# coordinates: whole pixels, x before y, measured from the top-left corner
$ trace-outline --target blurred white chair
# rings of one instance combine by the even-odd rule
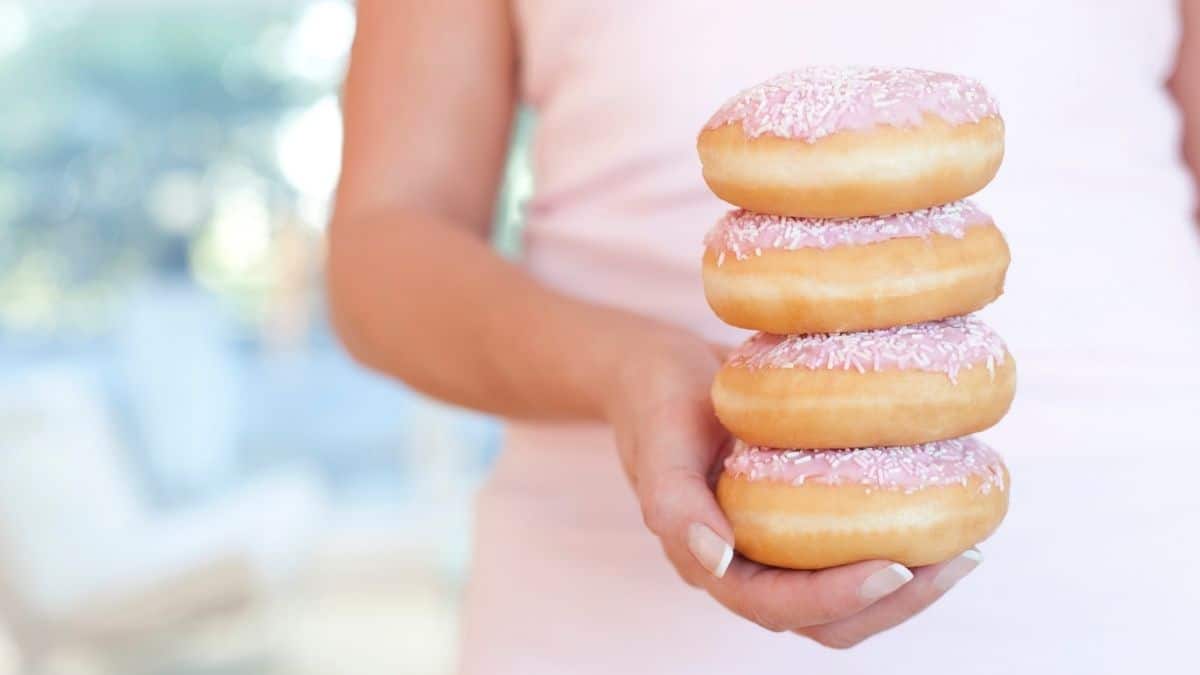
[[[483,416],[419,396],[411,404],[404,443],[405,461],[414,481],[404,507],[409,512],[399,518],[407,527],[403,538],[412,544],[411,556],[442,568],[454,574],[464,573],[469,556],[472,510],[475,492],[486,474],[480,431],[489,423]]]
[[[237,436],[241,403],[236,371],[228,350],[233,341],[231,322],[214,299],[195,285],[184,280],[154,279],[130,296],[116,338],[116,353],[123,377],[127,380],[132,419],[157,482],[173,494],[204,495],[232,479],[237,467]]]
[[[80,643],[101,648],[142,643],[172,625],[222,609],[246,605],[262,590],[264,582],[284,577],[305,552],[326,511],[323,492],[308,474],[285,475],[258,482],[211,505],[177,513],[155,514],[141,501],[100,399],[86,378],[67,370],[42,371],[0,384],[0,604],[24,658],[35,668],[37,661],[59,645]]]

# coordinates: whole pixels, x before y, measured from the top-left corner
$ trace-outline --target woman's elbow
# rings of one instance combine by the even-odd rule
[[[350,224],[340,224],[335,221],[330,227],[325,272],[325,284],[330,323],[336,336],[350,357],[364,367],[400,380],[413,389],[435,396],[439,395],[437,378],[424,365],[420,356],[425,348],[419,335],[405,330],[404,303],[397,303],[395,294],[381,294],[380,289],[391,287],[391,280],[382,277],[391,266],[376,259],[377,247],[365,248],[361,238],[355,236],[355,228]]]
[[[364,324],[361,312],[355,310],[355,305],[362,301],[354,296],[353,279],[348,278],[346,262],[338,260],[337,248],[331,238],[326,267],[325,281],[326,297],[330,323],[335,335],[349,355],[357,362],[369,368],[376,369],[380,367],[379,355],[367,337],[369,330]]]
[[[364,260],[352,238],[353,229],[350,224],[341,223],[336,220],[330,224],[325,269],[325,291],[330,320],[334,333],[350,356],[361,365],[374,370],[383,370],[387,368],[387,360],[381,348],[381,341],[373,335],[380,329],[373,325],[378,309],[372,306],[376,301],[369,292],[368,281],[364,279]]]

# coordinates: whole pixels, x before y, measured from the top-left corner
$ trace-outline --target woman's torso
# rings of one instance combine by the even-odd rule
[[[1191,353],[1200,338],[1200,246],[1191,223],[1191,182],[1179,157],[1180,121],[1163,84],[1171,69],[1177,37],[1176,5],[1163,0],[1090,3],[1020,0],[999,4],[958,0],[801,2],[515,0],[523,96],[538,115],[533,151],[536,195],[527,209],[525,264],[532,274],[569,294],[669,319],[728,342],[746,334],[721,325],[705,305],[698,273],[703,234],[725,208],[703,185],[694,148],[695,135],[713,109],[738,90],[790,67],[812,63],[903,65],[964,73],[983,80],[999,101],[1007,129],[1007,154],[998,178],[976,198],[1009,238],[1014,258],[1005,296],[983,313],[1010,342],[1022,381],[1013,413],[985,436],[1011,459],[1015,488],[1010,518],[990,544],[996,572],[933,610],[924,630],[952,631],[961,645],[913,672],[937,672],[987,641],[987,631],[1018,622],[1039,603],[1074,603],[1087,618],[1065,614],[1064,640],[1114,633],[1123,613],[1152,610],[1144,601],[1080,603],[1080,598],[1140,558],[1104,533],[1142,523],[1140,546],[1164,545],[1183,508],[1200,506],[1172,489],[1138,491],[1130,508],[1120,486],[1135,474],[1133,462],[1100,460],[1150,451],[1177,457],[1176,469],[1200,469],[1188,453],[1200,445],[1193,417],[1200,407],[1193,383],[1200,371]],[[647,637],[647,623],[672,625],[637,649],[662,663],[646,672],[690,672],[678,642],[711,635],[686,653],[736,664],[741,643],[769,664],[787,653],[823,672],[869,672],[871,664],[894,663],[904,642],[890,638],[846,661],[751,630],[676,581],[642,527],[603,428],[514,425],[496,471],[481,496],[477,567],[468,604],[468,663],[500,673],[496,644],[520,645],[531,630],[546,630],[566,652],[544,660],[549,669],[606,645],[598,664],[629,670],[619,645]],[[1064,555],[1069,547],[1092,547],[1078,555],[1104,555],[1088,575]],[[524,571],[541,579],[531,588],[502,582]],[[1085,662],[1058,649],[1042,660],[1062,665]],[[1159,578],[1163,592],[1200,597],[1194,584],[1182,590]],[[1093,663],[1125,664],[1118,648]],[[1037,642],[1042,629],[1023,630],[1005,633]],[[1093,504],[1088,522],[1061,522],[1081,515],[1081,503]],[[1000,658],[994,672],[1026,661]],[[1179,470],[1156,480],[1174,486]],[[590,608],[586,617],[570,616],[575,606]],[[1074,473],[1086,477],[1056,492]],[[535,658],[518,669],[537,673]]]

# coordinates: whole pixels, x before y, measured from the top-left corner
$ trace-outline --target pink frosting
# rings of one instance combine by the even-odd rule
[[[946,373],[953,382],[961,370],[984,364],[993,373],[997,364],[1004,364],[1006,345],[993,330],[972,314],[943,320],[870,331],[846,333],[822,333],[790,336],[757,333],[730,354],[729,365],[751,369],[787,369],[791,368],[853,370],[858,372],[894,370],[917,370]]]
[[[736,440],[732,453],[725,461],[725,471],[739,478],[774,481],[799,486],[809,482],[827,485],[859,484],[872,489],[902,490],[911,492],[930,487],[966,484],[973,477],[981,478],[980,491],[986,493],[994,489],[1005,489],[1003,463],[999,454],[973,436],[909,446],[824,450],[782,450],[749,445]]]
[[[714,115],[705,128],[713,129],[739,121],[746,136],[754,138],[764,135],[803,139],[810,143],[839,131],[868,129],[878,125],[901,127],[920,125],[925,114],[933,114],[952,124],[973,123],[999,114],[996,102],[978,81],[957,75],[907,68],[851,67],[809,67],[778,75],[744,91],[728,101]]]
[[[965,235],[967,228],[991,222],[991,218],[971,201],[959,201],[936,207],[892,215],[835,219],[813,219],[761,214],[744,210],[734,210],[727,213],[707,234],[704,244],[718,252],[718,264],[722,263],[727,255],[734,255],[738,260],[761,254],[763,250],[793,250],[803,248],[827,249],[845,245],[864,245],[897,238],[912,237],[926,238],[935,234],[961,238]]]

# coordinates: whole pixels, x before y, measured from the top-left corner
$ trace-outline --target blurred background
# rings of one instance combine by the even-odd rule
[[[351,0],[0,0],[0,487],[0,675],[11,673],[447,673],[453,668],[457,596],[467,553],[470,497],[499,443],[495,422],[428,401],[351,363],[330,332],[322,290],[322,238],[340,155],[339,83],[356,23]],[[530,179],[521,149],[530,121],[518,120],[506,189],[496,207],[497,245],[511,252]]]

